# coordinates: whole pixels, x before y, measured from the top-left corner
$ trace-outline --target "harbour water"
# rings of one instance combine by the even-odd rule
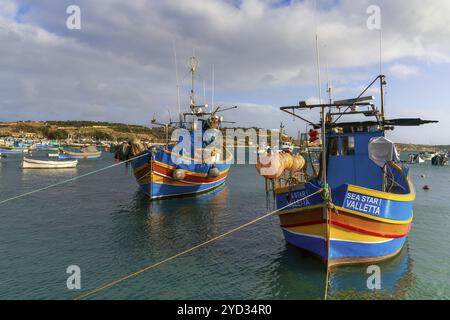
[[[264,180],[258,176],[253,165],[233,165],[226,186],[205,195],[152,203],[140,193],[130,169],[121,165],[81,179],[0,205],[0,299],[70,299],[180,252],[265,214],[273,208],[264,191]],[[323,299],[326,275],[321,261],[285,243],[276,217],[270,217],[243,230],[91,296],[94,299]],[[450,196],[447,188],[450,184],[450,167],[433,167],[429,164],[411,165],[412,175],[417,191],[414,226],[406,246],[399,256],[377,265],[381,268],[381,290],[370,291],[367,287],[367,266],[339,267],[331,272],[328,298],[343,299],[450,299],[450,244],[447,239],[450,228]],[[19,169],[20,157],[11,157],[0,160],[0,201],[42,187],[113,164],[113,155],[105,154],[101,159],[80,161],[76,169],[52,171]],[[81,270],[81,290],[69,290],[66,285],[67,275],[66,270],[69,265],[78,265]],[[431,187],[430,191],[421,190],[425,183]]]

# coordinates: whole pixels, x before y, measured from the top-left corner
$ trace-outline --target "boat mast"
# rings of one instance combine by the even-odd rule
[[[195,73],[198,66],[198,62],[194,55],[193,57],[191,57],[189,62],[190,66],[191,77],[191,103],[190,107],[192,111],[193,112],[194,112],[195,104],[195,93],[194,95],[195,89]]]
[[[384,121],[385,119],[385,105],[384,88],[385,84],[386,86],[385,75],[380,74],[379,79],[380,77],[380,86],[381,104],[381,120]]]
[[[180,126],[182,125],[182,116],[181,109],[180,96],[180,92],[179,77],[178,72],[177,55],[175,43],[175,39],[173,42],[174,64],[175,63],[176,82],[177,88],[177,105],[178,109]]]
[[[333,102],[332,88],[331,83],[329,76],[328,67],[328,63],[326,66],[327,85],[327,90],[329,102],[331,105]]]
[[[386,86],[385,75],[383,75],[383,38],[382,27],[380,24],[379,31],[379,59],[380,77],[379,75],[380,81],[380,85],[381,105],[381,121],[385,121],[385,103],[384,88],[385,84]]]
[[[211,102],[211,110],[214,110],[214,102],[215,86],[215,67],[213,63],[212,68],[212,85]]]
[[[326,261],[326,277],[325,292],[324,297],[326,301],[328,294],[329,270],[330,242],[330,228],[331,230],[330,221],[330,216],[328,208],[329,204],[329,191],[327,183],[327,159],[326,136],[326,122],[325,107],[322,103],[321,83],[320,62],[319,39],[318,34],[317,19],[316,22],[316,59],[317,63],[319,98],[319,102],[322,106],[321,107],[321,131],[322,145],[321,168],[321,178],[323,189],[322,193],[323,201],[323,218],[326,219],[326,250],[327,254]],[[317,15],[317,0],[315,2],[315,11]]]
[[[322,150],[322,159],[321,164],[322,168],[321,173],[321,179],[324,184],[326,184],[327,177],[326,168],[326,137],[325,133],[326,129],[325,114],[325,107],[323,106],[321,108],[321,128]],[[322,105],[321,82],[320,61],[319,40],[317,32],[316,34],[316,57],[318,77],[319,100],[319,104]]]

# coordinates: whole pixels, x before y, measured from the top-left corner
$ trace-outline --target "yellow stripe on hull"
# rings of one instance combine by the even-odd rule
[[[191,171],[184,169],[183,169],[186,173],[187,175],[199,177],[208,177],[208,174],[206,173],[200,173]],[[154,164],[168,169],[173,170],[177,169],[177,167],[173,166],[154,160],[153,161]],[[140,171],[147,167],[150,167],[150,165],[151,164],[147,163],[133,170],[135,174]],[[221,175],[229,171],[229,167],[228,169],[224,170],[219,173],[219,175]]]
[[[200,159],[197,159],[174,153],[174,152],[165,149],[161,150],[166,153],[177,157],[180,158],[196,162],[200,163],[204,160]],[[227,149],[225,149],[227,154],[227,158],[223,161],[220,161],[216,163],[218,164],[225,164],[233,160],[233,156],[229,150]]]
[[[364,234],[354,231],[345,229],[338,226],[331,225],[330,230],[330,239],[340,241],[354,242],[363,243],[378,243],[385,242],[391,240],[390,238],[387,238],[369,235]],[[314,237],[318,237],[326,239],[327,235],[327,227],[326,223],[304,226],[290,227],[286,228],[288,231]]]
[[[410,224],[413,220],[413,216],[411,216],[411,218],[407,220],[396,220],[383,218],[355,211],[350,209],[344,208],[337,206],[334,207],[339,211],[345,212],[356,215],[366,218],[382,222],[393,224],[397,224],[401,225],[406,224]]]
[[[188,186],[204,184],[209,184],[222,180],[226,178],[226,176],[216,181],[204,183],[187,182],[179,181],[166,177],[153,173],[150,178],[150,175],[144,178],[139,181],[139,184],[156,183],[171,185],[176,186]]]
[[[408,179],[409,186],[411,191],[409,194],[397,194],[384,192],[366,188],[352,185],[348,185],[348,191],[361,194],[383,199],[404,202],[410,202],[415,200],[416,196],[414,188]]]

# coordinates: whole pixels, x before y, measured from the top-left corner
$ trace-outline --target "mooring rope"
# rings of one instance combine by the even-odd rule
[[[74,177],[63,181],[37,189],[10,198],[0,201],[0,205],[2,205],[6,203],[26,196],[46,190],[52,188],[71,182],[102,171],[121,165],[147,155],[146,153],[127,160],[93,171]]]
[[[163,260],[143,268],[137,271],[127,275],[120,278],[97,288],[84,294],[82,294],[76,297],[75,300],[83,299],[93,295],[99,292],[109,288],[126,280],[137,276],[151,269],[153,269],[161,265],[193,251],[197,249],[205,246],[213,242],[221,239],[225,237],[249,226],[294,205],[311,197],[322,192],[324,189],[320,189],[315,192],[301,199],[295,201],[281,208],[274,211],[268,213],[253,220],[208,240],[176,254]]]

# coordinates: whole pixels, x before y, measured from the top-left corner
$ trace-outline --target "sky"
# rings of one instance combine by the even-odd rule
[[[154,114],[159,122],[175,119],[178,111],[173,43],[176,49],[183,112],[188,109],[190,84],[188,62],[194,52],[199,62],[197,81],[197,101],[203,102],[203,81],[205,85],[206,102],[211,105],[212,87],[212,69],[214,64],[214,105],[224,107],[237,105],[239,109],[222,114],[228,121],[235,121],[237,126],[253,126],[277,129],[282,121],[291,135],[306,129],[306,124],[279,111],[279,106],[294,105],[301,100],[318,101],[315,37],[318,33],[321,68],[321,95],[325,99],[327,78],[331,84],[335,99],[353,98],[380,73],[380,31],[368,28],[368,7],[375,4],[381,8],[382,72],[387,76],[386,99],[386,114],[388,118],[406,117],[439,120],[439,124],[408,128],[398,128],[387,135],[397,142],[431,144],[450,144],[450,108],[447,96],[450,84],[450,1],[420,0],[306,0],[302,1],[252,0],[95,0],[39,0],[0,0],[0,121],[25,120],[83,120],[123,122],[150,126],[150,121]],[[69,16],[65,11],[69,5],[78,5],[81,10],[81,29],[67,29],[66,22]],[[306,113],[311,120],[318,121],[317,113]],[[369,91],[376,97],[379,105],[378,90]]]

